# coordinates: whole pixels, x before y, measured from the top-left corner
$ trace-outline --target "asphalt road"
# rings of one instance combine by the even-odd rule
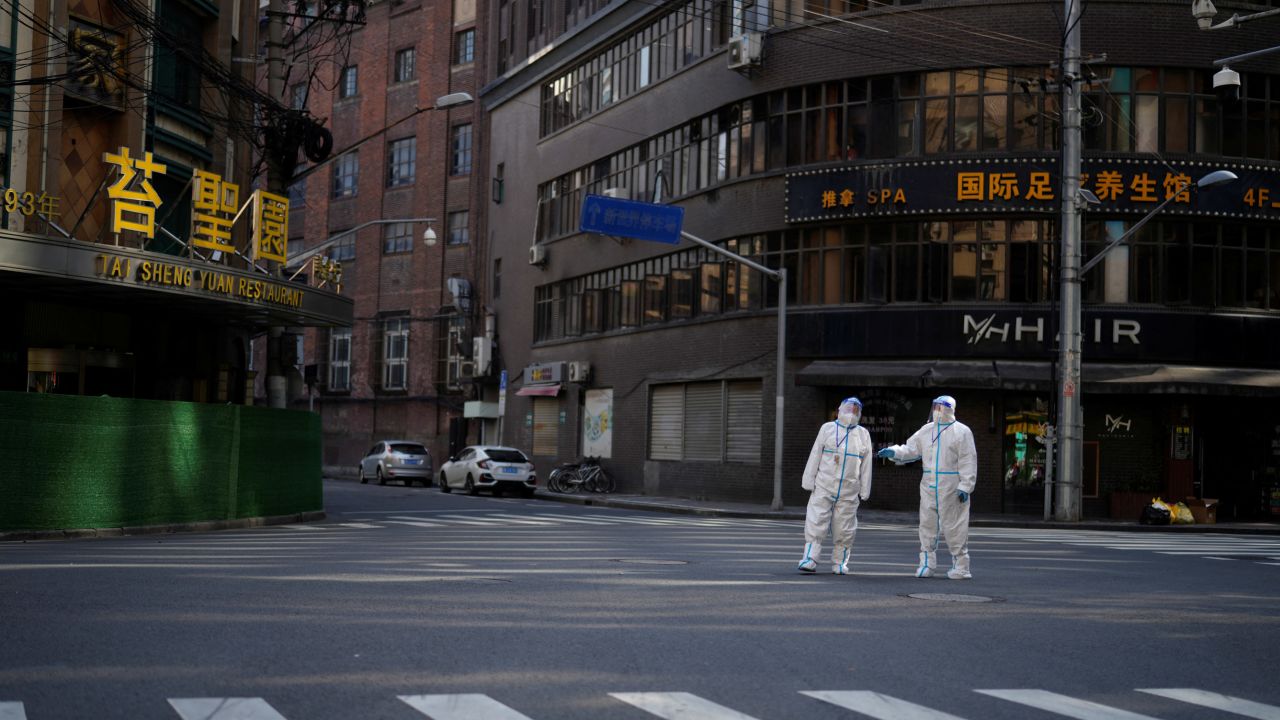
[[[971,540],[974,580],[914,579],[915,528],[863,524],[849,576],[797,574],[803,542],[799,522],[668,515],[517,499],[443,495],[436,489],[326,482],[326,522],[209,533],[0,544],[0,720],[200,718],[247,720],[401,719],[474,720],[889,718],[908,720],[1094,718],[1280,718],[1280,537],[975,529]]]

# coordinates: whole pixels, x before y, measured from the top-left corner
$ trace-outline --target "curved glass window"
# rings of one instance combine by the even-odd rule
[[[949,219],[915,222],[862,222],[787,230],[725,241],[723,245],[768,267],[788,269],[789,304],[804,306],[880,305],[886,303],[1046,303],[1056,296],[1055,253],[1058,231],[1057,219],[1004,217],[997,219]],[[1151,222],[1125,244],[1114,249],[1084,277],[1083,296],[1087,304],[1148,305],[1280,311],[1280,229],[1213,222]],[[550,341],[573,336],[723,316],[775,306],[774,287],[758,272],[701,248],[692,248],[535,288],[535,342]],[[1129,221],[1099,220],[1084,223],[1084,258],[1089,259],[1131,226]],[[580,316],[592,319],[583,327],[563,320]]]
[[[735,102],[539,185],[539,240],[547,240],[576,232],[583,196],[609,188],[621,189],[632,199],[668,201],[751,175],[823,164],[899,158],[1056,151],[1059,142],[1058,101],[1038,68],[985,68],[870,77],[797,86]],[[1083,121],[1085,151],[1174,155],[1193,154],[1280,160],[1280,77],[1243,73],[1241,102],[1223,108],[1212,91],[1211,71],[1180,68],[1099,68],[1084,95]]]

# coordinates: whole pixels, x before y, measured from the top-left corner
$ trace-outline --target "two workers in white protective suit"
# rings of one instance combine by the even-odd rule
[[[903,465],[920,459],[923,467],[920,488],[919,523],[920,555],[915,577],[930,577],[938,567],[937,556],[940,535],[944,536],[952,557],[952,565],[946,576],[952,579],[968,579],[972,577],[968,547],[970,504],[968,500],[975,487],[977,467],[975,442],[971,429],[955,419],[956,402],[953,397],[943,395],[933,401],[931,419],[903,444],[883,448],[875,455]]]
[[[822,425],[813,446],[802,477],[802,487],[811,492],[806,514],[804,554],[798,566],[801,572],[816,572],[824,540],[830,530],[832,538],[831,560],[833,573],[842,575],[848,573],[848,563],[857,526],[857,511],[860,501],[868,499],[871,490],[873,449],[868,431],[860,426],[862,403],[854,396],[841,401],[836,420]]]

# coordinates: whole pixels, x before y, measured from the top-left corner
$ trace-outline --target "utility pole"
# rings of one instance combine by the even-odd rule
[[[267,92],[273,101],[280,101],[284,94],[284,71],[283,42],[284,0],[269,0],[268,6],[267,45]],[[293,339],[286,335],[282,326],[274,326],[269,329],[267,342],[266,383],[268,406],[274,408],[285,408],[287,404],[287,379],[282,358],[282,344]],[[278,161],[278,149],[264,146],[267,174],[267,188],[269,192],[279,195],[285,194],[289,178],[285,174],[285,170]]]
[[[1081,280],[1080,276],[1081,232],[1079,197],[1081,158],[1081,55],[1080,22],[1083,3],[1078,0],[1065,0],[1065,31],[1060,81],[1062,112],[1062,163],[1060,295],[1061,299],[1059,331],[1058,436],[1056,486],[1057,503],[1055,518],[1060,521],[1079,521],[1081,516],[1083,425],[1080,397],[1081,389]]]

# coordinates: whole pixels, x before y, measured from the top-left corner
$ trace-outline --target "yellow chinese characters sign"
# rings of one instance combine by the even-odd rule
[[[191,242],[195,247],[224,252],[234,252],[235,248],[231,236],[232,223],[238,210],[239,190],[238,185],[226,182],[217,174],[197,169],[193,179],[193,204]]]
[[[103,161],[118,168],[118,175],[107,191],[112,207],[111,232],[117,234],[125,230],[133,230],[153,239],[155,231],[155,211],[161,206],[161,200],[150,181],[156,176],[165,174],[167,169],[165,165],[155,162],[152,153],[146,151],[142,158],[131,158],[129,148],[122,146],[117,154],[104,153]]]
[[[1022,156],[1014,158],[972,158],[851,165],[791,173],[786,176],[786,221],[799,222],[858,217],[983,212],[1057,212],[1061,210],[1062,190],[1057,157]],[[1200,192],[1194,182],[1208,170],[1178,161],[1165,162],[1110,156],[1084,159],[1079,186],[1093,193],[1101,202],[1098,212],[1145,213],[1168,199],[1166,213],[1280,220],[1280,169],[1224,163],[1220,168],[1231,170],[1240,178],[1228,188]]]
[[[289,202],[287,198],[260,190],[254,192],[253,245],[255,257],[285,263],[287,258],[288,218]]]

